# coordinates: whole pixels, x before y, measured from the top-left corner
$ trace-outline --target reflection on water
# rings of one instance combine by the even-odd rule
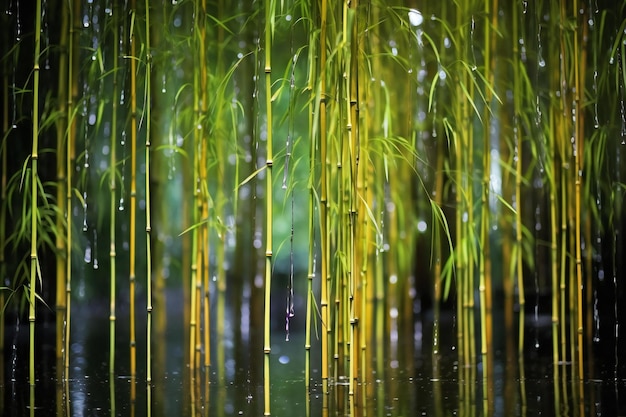
[[[308,391],[304,380],[304,334],[292,327],[289,342],[281,332],[275,332],[272,348],[272,373],[271,378],[272,414],[278,416],[333,416],[337,415],[424,416],[526,416],[549,415],[578,416],[623,415],[626,411],[626,381],[614,377],[615,364],[609,355],[602,355],[601,345],[594,345],[587,365],[588,375],[581,383],[573,378],[569,363],[552,367],[548,338],[543,349],[527,349],[523,360],[518,359],[515,340],[494,320],[493,351],[488,354],[490,374],[483,376],[480,360],[470,366],[459,366],[454,345],[454,319],[442,319],[440,335],[442,350],[439,355],[432,355],[432,322],[428,315],[414,319],[413,336],[400,332],[397,339],[390,337],[377,344],[371,344],[374,360],[369,383],[357,385],[354,408],[350,408],[349,381],[341,375],[334,375],[327,399],[322,393],[320,363],[313,363]],[[120,321],[118,327],[117,373],[111,378],[108,373],[108,316],[88,313],[84,304],[77,313],[74,328],[69,378],[65,384],[54,354],[54,325],[42,324],[38,334],[37,355],[39,361],[34,410],[29,407],[27,329],[23,324],[12,328],[7,335],[7,349],[2,362],[2,414],[8,416],[202,416],[263,415],[262,345],[251,328],[251,337],[245,341],[228,336],[212,346],[221,362],[215,361],[208,372],[201,370],[191,375],[186,364],[182,308],[169,312],[165,333],[154,340],[153,383],[147,387],[142,365],[135,381],[129,375],[127,323]],[[549,336],[549,328],[528,319],[538,339]],[[138,337],[138,363],[145,361],[145,343]],[[312,348],[312,358],[320,357],[319,345],[317,341]]]

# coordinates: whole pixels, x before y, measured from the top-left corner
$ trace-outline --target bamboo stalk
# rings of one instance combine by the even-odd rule
[[[514,116],[514,151],[515,173],[515,257],[516,275],[518,291],[519,312],[518,333],[518,356],[523,358],[524,340],[525,312],[525,296],[523,270],[523,265],[522,202],[523,164],[521,124],[518,118]],[[521,80],[520,67],[522,64],[518,50],[518,11],[516,7],[513,7],[513,19],[514,23],[513,47],[515,52],[514,83],[514,91],[521,91]],[[520,94],[515,94],[514,99],[514,114],[519,114],[522,110],[522,106]]]
[[[201,83],[199,70],[203,63],[199,61],[198,54],[202,51],[200,24],[202,13],[198,8],[198,3],[194,3],[194,46],[193,97],[193,110],[194,114],[193,139],[193,225],[199,224],[201,212],[201,180],[200,175],[201,155],[200,151],[202,138],[201,133],[202,125],[200,105]],[[201,251],[202,245],[199,227],[194,227],[192,231],[190,298],[190,315],[189,330],[190,377],[192,381],[199,363],[200,325],[199,321],[201,278]]]
[[[113,94],[111,114],[110,160],[109,173],[110,205],[110,223],[109,227],[110,239],[110,274],[109,278],[110,282],[110,314],[109,318],[110,324],[109,369],[109,373],[113,374],[115,369],[116,313],[116,216],[117,209],[116,192],[116,177],[117,171],[116,167],[117,163],[116,155],[117,135],[117,117],[119,90],[117,73],[119,69],[118,54],[117,48],[119,43],[119,29],[117,25],[118,7],[112,4],[113,35],[114,43],[112,80],[113,86]]]
[[[79,7],[79,0],[74,0],[73,3],[68,4],[69,23],[68,70],[68,79],[67,86],[68,90],[67,99],[67,113],[68,123],[66,145],[66,161],[67,165],[66,170],[67,175],[66,182],[66,196],[67,222],[66,233],[67,249],[66,256],[67,260],[66,267],[66,310],[65,314],[66,320],[65,326],[64,369],[64,375],[66,386],[69,380],[70,347],[71,325],[71,301],[72,243],[72,172],[74,168],[75,160],[75,143],[76,121],[74,117],[74,99],[77,94],[78,86],[78,78],[74,76],[78,71],[78,56],[75,52],[78,42],[78,34],[77,30],[79,17],[78,13],[74,13]]]
[[[136,375],[136,320],[135,307],[136,271],[136,244],[137,234],[136,230],[137,216],[136,212],[137,198],[137,124],[137,58],[137,46],[136,29],[135,25],[137,14],[137,7],[136,0],[131,0],[130,5],[130,16],[131,20],[130,29],[130,102],[131,140],[131,152],[130,159],[131,163],[130,194],[130,225],[129,248],[129,306],[130,310],[129,325],[130,353],[130,371],[131,381],[134,382]],[[131,383],[131,401],[135,400],[135,384]]]
[[[321,191],[320,196],[320,234],[321,256],[321,291],[320,302],[322,327],[321,344],[321,371],[323,402],[323,408],[328,408],[329,380],[329,365],[328,361],[329,351],[329,332],[331,332],[329,309],[329,292],[328,285],[330,277],[330,233],[328,225],[329,216],[328,197],[328,184],[327,171],[328,167],[327,142],[327,94],[326,90],[327,58],[326,44],[327,40],[327,0],[321,0],[319,53],[320,57],[320,78],[319,103],[320,161],[321,165],[320,182]]]
[[[265,74],[266,120],[267,129],[266,150],[266,217],[265,266],[264,289],[265,296],[264,315],[264,415],[270,415],[270,364],[271,344],[270,321],[272,272],[273,226],[272,215],[273,195],[272,191],[273,181],[272,173],[273,159],[272,93],[271,77],[272,67],[272,43],[274,27],[275,0],[265,0],[265,65],[264,70]]]
[[[583,37],[581,41],[579,31],[579,24],[577,23],[574,32],[573,64],[574,70],[574,109],[575,113],[574,133],[575,141],[574,145],[575,207],[575,229],[576,233],[575,244],[576,248],[575,252],[576,276],[577,323],[576,325],[578,361],[578,378],[582,379],[584,375],[583,304],[582,237],[581,224],[582,220],[581,211],[581,193],[583,173],[584,133],[584,112],[578,109],[582,108],[581,92],[585,90],[584,82],[585,78],[585,67],[587,59],[586,47],[581,48],[580,43],[586,44],[586,31],[588,19],[578,19],[578,1],[573,0],[573,12],[575,21],[582,22]],[[581,386],[581,404],[583,392]],[[592,290],[588,287],[587,291]]]
[[[484,8],[485,15],[484,44],[484,75],[487,85],[485,89],[485,109],[483,117],[483,145],[482,166],[483,174],[481,200],[480,246],[482,250],[479,260],[479,284],[481,336],[481,348],[483,384],[483,396],[485,403],[483,412],[487,413],[489,402],[489,396],[488,381],[491,381],[491,369],[490,356],[488,356],[488,347],[491,343],[491,322],[488,313],[491,309],[490,292],[491,288],[490,265],[490,225],[491,221],[490,208],[491,148],[491,115],[493,103],[493,95],[490,86],[494,86],[494,74],[495,62],[491,52],[496,48],[493,32],[497,32],[497,0],[493,0],[495,4],[491,5],[489,1],[485,1]]]
[[[150,39],[150,4],[149,0],[145,0],[145,28],[146,56],[145,95],[144,108],[146,120],[145,161],[145,201],[146,223],[146,286],[147,290],[146,295],[147,299],[146,348],[146,377],[148,392],[148,411],[150,408],[150,398],[152,375],[152,313],[153,309],[152,300],[152,266],[151,243],[151,210],[150,187],[150,163],[151,141],[151,85],[152,55]]]
[[[199,112],[197,116],[199,133],[199,163],[200,197],[199,202],[200,218],[205,221],[199,232],[200,236],[198,254],[200,264],[199,269],[201,287],[204,291],[198,303],[198,315],[202,309],[203,326],[198,326],[197,354],[201,355],[201,345],[205,346],[204,367],[208,368],[210,364],[210,313],[209,302],[210,298],[209,285],[209,225],[207,221],[209,217],[208,173],[207,169],[208,159],[208,138],[204,128],[207,111],[207,69],[206,46],[206,0],[202,0],[198,5],[197,20],[198,52],[199,78]],[[201,342],[200,335],[201,331],[203,337]]]
[[[56,122],[56,137],[57,189],[56,200],[58,207],[56,223],[56,248],[57,252],[56,259],[56,333],[57,337],[56,354],[59,361],[63,361],[63,341],[66,307],[66,294],[65,290],[67,277],[66,276],[68,259],[67,254],[66,229],[67,203],[66,196],[67,176],[66,172],[67,166],[65,149],[66,143],[66,133],[68,122],[67,96],[68,92],[68,71],[69,63],[67,51],[69,47],[68,30],[70,23],[69,2],[62,2],[62,19],[59,42],[60,46],[58,84],[58,98],[57,98],[59,117]],[[2,243],[5,239],[0,239],[0,247],[5,247]],[[5,112],[8,111],[8,101],[5,105]],[[0,338],[3,337],[4,332],[0,330]],[[0,305],[4,305],[3,300],[0,298]],[[2,167],[6,169],[6,160]],[[0,265],[4,260],[0,259]]]
[[[314,284],[316,274],[315,233],[315,208],[316,194],[313,179],[316,168],[316,152],[319,136],[319,131],[316,125],[319,115],[315,116],[315,110],[317,106],[315,81],[318,74],[316,70],[316,54],[318,50],[313,21],[313,16],[308,16],[308,26],[309,40],[308,61],[309,65],[307,81],[307,88],[309,92],[309,115],[308,119],[309,155],[309,176],[308,185],[309,189],[308,206],[308,238],[307,277],[305,331],[305,385],[308,393],[310,388],[311,372],[311,337],[313,322]]]
[[[30,272],[29,295],[29,312],[28,316],[29,324],[29,383],[31,387],[35,385],[35,327],[36,313],[35,309],[36,301],[36,292],[37,278],[42,279],[39,269],[39,262],[37,246],[38,232],[38,194],[39,182],[38,169],[39,147],[39,96],[40,68],[39,64],[41,51],[41,0],[36,0],[34,43],[33,87],[32,145],[31,160],[31,225]],[[31,389],[31,404],[34,400],[34,391]]]

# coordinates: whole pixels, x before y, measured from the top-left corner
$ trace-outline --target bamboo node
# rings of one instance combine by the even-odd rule
[[[270,354],[271,352],[271,348],[267,347],[264,348],[264,353],[266,354]]]
[[[272,167],[273,163],[273,160],[272,159],[268,159],[266,162],[266,166],[268,167]]]
[[[266,74],[272,73],[271,72],[271,67],[269,66],[265,66],[264,70]]]
[[[266,257],[272,257],[272,252],[273,251],[270,250],[266,251]]]

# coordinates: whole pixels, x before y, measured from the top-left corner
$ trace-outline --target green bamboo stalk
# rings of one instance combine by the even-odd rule
[[[110,203],[110,223],[109,227],[110,239],[110,314],[109,319],[110,323],[109,372],[112,375],[115,369],[116,303],[116,214],[117,210],[116,191],[116,169],[117,161],[116,156],[117,134],[117,113],[119,92],[118,79],[117,73],[119,69],[119,61],[117,48],[119,44],[119,29],[117,23],[118,9],[117,4],[112,5],[113,34],[114,44],[112,80],[113,86],[113,94],[111,114],[110,158],[109,175]]]
[[[514,252],[515,256],[513,260],[516,267],[516,275],[518,287],[518,294],[520,313],[519,312],[518,343],[518,354],[520,358],[523,357],[524,336],[525,302],[525,296],[523,274],[522,209],[521,199],[522,197],[521,190],[523,181],[522,164],[522,143],[521,126],[517,117],[514,117],[514,136],[515,186],[515,245]],[[519,20],[517,7],[513,7],[513,17],[514,33],[512,37],[513,41],[514,58],[513,79],[513,90],[520,93],[514,95],[514,114],[521,114],[522,109],[521,98],[521,80],[520,67],[522,63],[519,58],[518,25]]]
[[[274,27],[275,0],[265,0],[265,86],[267,129],[266,156],[266,216],[265,269],[264,290],[265,294],[264,317],[264,415],[270,415],[270,363],[271,343],[270,324],[272,269],[272,252],[273,246],[272,242],[273,232],[272,212],[273,198],[272,188],[273,182],[272,172],[273,158],[273,134],[272,119],[271,56],[272,42]]]
[[[37,247],[38,231],[38,189],[39,185],[38,168],[39,146],[39,96],[40,68],[39,63],[41,51],[41,0],[37,0],[36,5],[35,18],[33,80],[33,113],[32,127],[33,131],[32,138],[31,167],[31,243],[30,256],[31,260],[30,267],[29,310],[29,383],[31,387],[35,385],[35,327],[36,311],[35,312],[37,276],[42,279],[39,273],[39,263]],[[34,395],[31,395],[31,402],[34,401]],[[33,389],[30,394],[34,394]]]
[[[461,121],[465,112],[465,101],[458,98],[454,102],[453,113],[459,126],[451,132],[452,142],[455,149],[454,153],[455,179],[456,186],[455,191],[455,199],[456,249],[455,266],[457,277],[457,304],[456,308],[458,317],[457,336],[458,349],[460,362],[464,366],[468,364],[469,355],[466,339],[467,328],[466,330],[467,316],[465,290],[467,279],[466,260],[467,252],[462,246],[466,236],[463,216],[466,206],[461,192],[466,188],[463,167],[463,149],[469,149],[464,141],[462,130]],[[461,28],[463,24],[462,18],[465,8],[457,10],[456,21],[457,28]],[[463,80],[457,74],[455,81],[457,86],[455,92],[458,97],[462,97],[462,92],[460,86]],[[458,52],[460,62],[464,60],[462,52]]]
[[[225,266],[226,262],[225,250],[226,244],[226,235],[224,231],[220,231],[218,235],[219,240],[216,251],[216,263],[218,267],[217,274],[217,305],[216,309],[217,315],[216,319],[217,335],[217,340],[222,340],[225,336],[225,330],[224,326],[225,318],[225,302],[227,286]],[[216,171],[217,182],[218,186],[216,199],[218,203],[218,212],[222,214],[222,218],[226,218],[224,201],[226,201],[225,191],[226,165],[227,157],[225,154],[228,149],[224,147],[224,143],[228,140],[236,141],[236,137],[222,137],[219,135],[216,141],[218,160]],[[216,74],[218,79],[224,79],[224,71],[225,33],[223,25],[219,25],[217,29],[217,45],[218,49],[217,56]],[[218,370],[218,375],[223,375],[223,366],[225,359],[224,343],[218,343],[217,354],[217,363],[222,369]],[[222,21],[224,18],[224,0],[218,0],[218,20]],[[221,110],[217,119],[217,123],[222,123]],[[233,213],[237,213],[236,208],[236,204],[234,202]],[[233,121],[233,132],[237,126],[236,122]],[[223,154],[225,157],[218,157]],[[217,132],[222,132],[218,128]],[[224,107],[220,106],[220,110]]]
[[[144,103],[146,122],[145,161],[145,180],[146,244],[146,285],[147,291],[146,295],[147,299],[146,348],[146,377],[148,392],[148,411],[150,408],[150,399],[152,375],[152,313],[153,309],[152,300],[152,266],[151,243],[151,211],[150,188],[150,163],[151,141],[151,87],[152,55],[150,39],[150,4],[149,0],[145,0],[145,27],[146,49],[146,57],[145,94]]]
[[[316,99],[315,81],[318,75],[315,58],[318,50],[317,46],[316,33],[314,29],[313,18],[309,9],[305,9],[307,3],[303,2],[303,15],[307,20],[307,25],[309,36],[308,62],[307,89],[309,93],[308,129],[309,145],[309,175],[308,186],[309,190],[308,207],[308,238],[307,277],[305,329],[305,384],[307,392],[309,392],[311,375],[311,339],[313,320],[313,305],[315,301],[313,287],[316,274],[315,267],[315,224],[316,220],[314,214],[315,210],[316,194],[314,183],[314,174],[316,170],[316,152],[319,135],[319,131],[316,124],[319,118],[315,114],[315,110],[319,104]]]

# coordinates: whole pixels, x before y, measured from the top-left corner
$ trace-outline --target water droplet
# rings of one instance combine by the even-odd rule
[[[410,24],[415,27],[420,26],[423,22],[424,19],[422,15],[418,10],[414,9],[410,9],[408,13],[408,16]]]

